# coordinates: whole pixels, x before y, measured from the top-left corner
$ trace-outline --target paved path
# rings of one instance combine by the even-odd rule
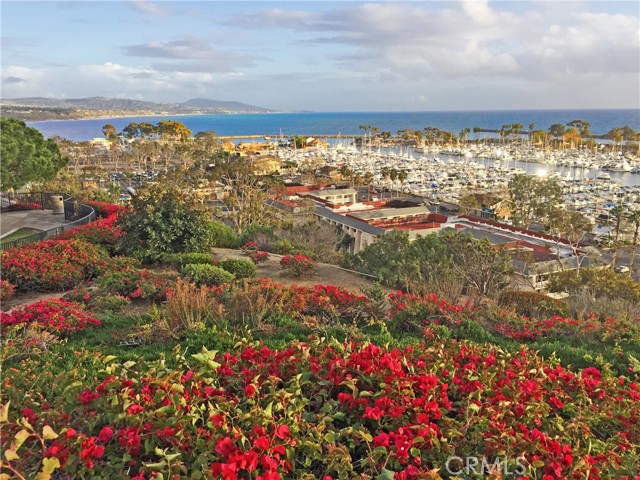
[[[54,215],[51,210],[28,210],[24,211],[4,212],[0,214],[0,237],[12,231],[23,227],[44,230],[52,229],[58,227],[67,223],[63,214]]]

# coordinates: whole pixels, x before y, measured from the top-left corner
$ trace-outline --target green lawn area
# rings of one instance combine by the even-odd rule
[[[26,228],[21,228],[10,234],[0,239],[0,243],[4,243],[22,238],[35,234],[42,232],[42,230],[32,228],[28,228],[24,227]]]

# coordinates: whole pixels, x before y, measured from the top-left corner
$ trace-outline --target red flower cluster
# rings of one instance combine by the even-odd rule
[[[48,455],[59,458],[64,472],[72,476],[110,476],[120,458],[128,458],[131,474],[141,478],[163,468],[173,479],[210,474],[215,478],[281,478],[296,475],[310,478],[343,477],[346,471],[353,477],[376,477],[384,469],[396,478],[425,479],[435,469],[442,469],[447,457],[471,455],[519,459],[528,471],[521,478],[623,478],[638,474],[637,459],[640,455],[640,391],[637,383],[590,367],[578,372],[542,360],[527,349],[512,355],[494,347],[435,341],[402,349],[380,347],[370,343],[295,343],[280,351],[258,345],[223,354],[204,350],[170,370],[162,362],[152,366],[111,364],[108,375],[102,358],[95,359],[100,368],[97,379],[87,381],[76,402],[59,402],[57,414],[46,415],[59,423],[51,426],[63,431],[68,414],[74,414],[74,427],[86,433],[80,434],[69,428],[48,447]],[[165,459],[177,459],[172,471]],[[31,414],[33,422],[42,422],[41,415]],[[82,463],[64,462],[73,455]]]
[[[240,248],[244,251],[247,252],[256,251],[260,250],[260,246],[257,242],[253,241],[248,241]]]
[[[59,238],[70,238],[81,239],[91,243],[101,245],[113,250],[119,237],[124,233],[116,224],[118,214],[127,209],[122,206],[100,202],[87,202],[87,204],[93,207],[100,218],[93,222],[70,230],[62,234]]]
[[[109,295],[117,295],[131,300],[136,299],[148,299],[162,301],[166,300],[171,287],[173,278],[167,275],[157,273],[150,270],[137,268],[136,263],[114,260],[108,271],[102,274],[95,282],[96,286],[102,290],[102,293]]]
[[[55,333],[63,334],[70,332],[78,331],[97,326],[101,326],[100,322],[83,309],[82,305],[60,299],[40,301],[12,311],[11,313],[0,313],[0,323],[3,328],[16,325],[29,325],[33,323],[43,326],[48,331]]]
[[[106,255],[100,248],[80,240],[65,240],[55,239],[24,245],[2,252],[1,264],[4,278],[21,290],[50,291],[60,291],[74,286],[97,275],[106,265]]]
[[[252,261],[256,264],[262,263],[267,261],[269,257],[269,253],[266,251],[260,249],[260,245],[254,241],[249,241],[244,244],[241,248],[249,257]]]
[[[3,300],[9,297],[15,293],[15,286],[9,282],[1,278],[0,283],[0,300]]]
[[[281,258],[280,263],[280,268],[284,270],[291,271],[295,277],[301,278],[300,277],[313,275],[316,271],[318,267],[317,263],[312,259],[301,254],[294,255],[287,255]]]
[[[610,317],[601,318],[592,314],[582,319],[575,319],[557,315],[540,320],[520,315],[511,310],[491,305],[475,308],[468,305],[455,305],[440,299],[435,294],[419,296],[399,292],[389,295],[391,306],[389,314],[392,322],[399,323],[410,321],[422,325],[446,323],[450,327],[455,327],[463,319],[480,324],[492,332],[518,341],[531,342],[544,338],[556,338],[566,336],[589,338],[607,342],[625,340],[640,341],[640,319],[614,319]]]
[[[35,202],[17,202],[10,205],[9,204],[8,210],[12,211],[23,210],[33,210],[42,209],[42,204]]]

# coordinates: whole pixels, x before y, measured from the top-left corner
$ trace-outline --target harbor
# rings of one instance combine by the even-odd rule
[[[510,179],[517,174],[555,178],[564,190],[565,207],[579,211],[594,223],[607,217],[607,212],[620,202],[633,210],[640,209],[640,162],[637,155],[622,152],[577,150],[547,151],[528,146],[504,145],[474,145],[443,148],[436,146],[417,148],[411,146],[377,147],[338,143],[328,146],[306,149],[278,148],[271,152],[281,160],[294,163],[300,167],[314,165],[334,168],[338,172],[351,172],[344,179],[353,184],[367,184],[366,179],[371,181],[370,185],[375,189],[422,197],[427,201],[459,204],[462,197],[472,193],[492,193],[505,196]]]

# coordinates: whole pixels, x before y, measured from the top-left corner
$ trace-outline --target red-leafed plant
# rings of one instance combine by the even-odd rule
[[[295,255],[286,255],[280,259],[280,268],[286,271],[290,271],[297,278],[313,275],[317,271],[318,265],[313,259],[301,254],[297,254]]]
[[[85,310],[81,304],[60,299],[54,299],[40,301],[12,311],[11,313],[0,313],[2,329],[17,325],[23,325],[28,326],[32,324],[37,324],[43,327],[47,331],[63,335],[69,332],[79,331],[88,328],[101,326],[100,322],[94,318]]]

